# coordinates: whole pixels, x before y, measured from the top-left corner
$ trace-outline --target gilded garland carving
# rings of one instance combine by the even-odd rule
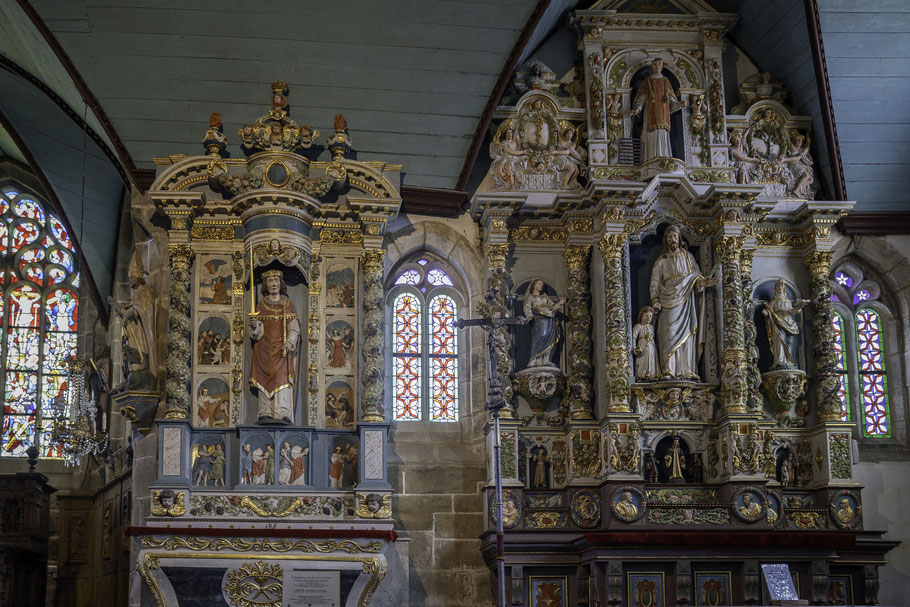
[[[820,421],[840,421],[841,403],[838,393],[839,388],[838,357],[835,347],[835,334],[831,323],[832,313],[830,300],[831,292],[830,281],[828,277],[833,253],[829,251],[814,251],[803,260],[811,273],[810,284],[811,307],[813,311],[812,326],[815,339],[814,347],[816,384],[816,395],[818,406],[818,416]]]
[[[564,254],[569,270],[567,311],[568,309],[568,352],[567,405],[571,419],[593,419],[592,403],[593,397],[591,380],[592,374],[592,319],[590,311],[590,297],[588,268],[591,248],[589,245],[568,246]]]
[[[233,240],[235,236],[235,232],[233,226],[223,227],[209,226],[194,224],[190,231],[192,239],[201,240]]]
[[[320,232],[320,241],[324,244],[363,244],[363,234],[359,231],[332,230],[322,229]]]
[[[189,385],[191,374],[189,365],[191,332],[190,323],[190,264],[194,254],[193,249],[187,244],[170,244],[169,248],[170,256],[170,273],[166,373],[166,404],[165,419],[184,419],[188,417],[188,409],[190,401]]]
[[[506,262],[509,244],[495,244],[484,246],[484,253],[489,272],[488,286],[486,300],[481,311],[482,315],[497,318],[502,318],[508,316],[508,308],[506,303],[508,278],[506,270]],[[500,387],[506,404],[500,414],[502,418],[514,418],[514,409],[512,405],[513,389],[509,376],[512,366],[512,362],[510,354],[510,335],[506,327],[497,327],[494,332],[494,347],[496,354],[496,368],[499,378]]]
[[[564,228],[551,228],[529,225],[524,225],[510,231],[509,238],[513,241],[533,241],[554,242],[565,241],[568,231]]]
[[[740,264],[743,308],[744,330],[744,345],[746,353],[747,369],[747,384],[746,407],[749,413],[763,413],[763,403],[759,389],[762,381],[758,366],[759,362],[759,353],[756,340],[757,336],[757,328],[754,321],[755,305],[751,296],[751,270],[754,253],[753,249],[744,250],[740,251]]]
[[[600,245],[604,265],[606,344],[605,360],[606,364],[606,383],[609,412],[631,412],[629,403],[630,395],[630,383],[629,346],[627,336],[625,290],[623,282],[622,257],[627,234],[606,234],[601,238]]]
[[[589,103],[591,120],[591,137],[597,139],[602,139],[604,136],[604,120],[605,116],[604,107],[604,90],[602,78],[603,70],[602,58],[600,54],[595,52],[588,56],[588,82],[590,82],[589,95]]]
[[[170,551],[185,549],[200,551],[217,551],[230,550],[240,552],[273,552],[280,553],[289,552],[320,553],[343,552],[348,554],[365,553],[380,553],[383,543],[374,540],[360,544],[352,540],[334,540],[316,541],[305,539],[281,539],[277,540],[263,539],[249,540],[241,538],[213,538],[174,536],[165,538],[158,538],[150,536],[142,536],[139,543],[145,548],[163,549]]]
[[[742,294],[742,281],[740,275],[740,254],[743,244],[743,237],[721,236],[715,243],[715,251],[720,259],[723,269],[722,285],[723,303],[723,328],[724,344],[721,389],[722,403],[726,413],[745,413],[748,392],[744,324],[744,304]]]
[[[382,304],[383,294],[382,279],[385,251],[381,249],[368,249],[361,252],[363,294],[362,305],[363,316],[361,326],[363,337],[363,363],[361,376],[364,388],[361,397],[362,420],[366,422],[384,422],[383,389],[383,359]]]
[[[319,300],[321,289],[321,256],[314,255],[310,264],[310,273],[309,308],[311,312],[308,322],[308,370],[307,385],[309,396],[309,423],[313,424],[318,418],[319,402],[318,398],[319,386],[318,361],[320,339],[319,314],[315,311],[319,310]]]

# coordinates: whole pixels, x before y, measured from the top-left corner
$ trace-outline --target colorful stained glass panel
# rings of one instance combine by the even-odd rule
[[[63,456],[60,444],[54,442],[52,433],[53,429],[53,420],[49,419],[45,419],[40,423],[39,457],[45,458],[55,458],[59,459]]]
[[[29,373],[10,371],[6,375],[6,381],[4,403],[4,414],[31,414],[35,412],[37,392],[37,374]]]
[[[7,343],[7,368],[12,369],[36,371],[39,363],[39,334],[37,329],[25,328],[9,328]]]
[[[847,373],[845,346],[844,343],[844,322],[840,315],[835,313],[832,318],[832,326],[834,333],[834,346],[838,362],[839,386],[838,391],[838,395],[841,405],[841,419],[848,422],[850,418],[849,387]]]
[[[452,298],[444,295],[440,295],[432,299],[429,308],[430,315],[429,330],[431,340],[430,355],[455,355],[457,351],[455,325],[457,310],[456,306]]]
[[[58,267],[52,266],[47,268],[47,275],[49,284],[60,284],[64,282],[67,278],[67,274],[65,270]]]
[[[78,325],[78,300],[75,294],[71,291],[67,289],[54,289],[48,297],[46,307],[47,331],[77,331]]]
[[[401,421],[420,420],[420,396],[421,390],[420,383],[420,374],[421,361],[419,357],[413,356],[395,356],[393,365],[394,369],[394,399],[395,419]]]
[[[431,419],[435,421],[457,421],[456,405],[457,401],[457,358],[430,357],[430,411]]]
[[[14,415],[4,415],[2,423],[2,434],[0,434],[0,456],[26,457],[26,448],[35,443],[35,419],[33,415],[26,416]]]
[[[65,375],[46,375],[42,377],[41,412],[42,416],[49,416],[51,413],[51,405],[60,398],[66,396],[67,383]]]
[[[887,388],[884,359],[882,352],[882,330],[880,317],[874,310],[867,308],[859,310],[856,314],[857,330],[857,351],[860,375],[864,420],[864,432],[866,436],[877,437],[886,437],[890,435]]]
[[[71,357],[76,355],[77,351],[77,333],[52,332],[45,333],[44,346],[44,353],[42,365],[43,372],[48,373],[61,373],[65,374],[67,370],[67,360]]]
[[[38,239],[40,232],[39,226],[31,222],[19,222],[12,227],[12,243],[11,252],[15,253],[24,246],[28,245],[34,242]]]
[[[420,303],[413,294],[402,294],[395,299],[394,312],[394,354],[420,354]]]
[[[36,220],[42,224],[45,220],[45,215],[43,210],[41,207],[36,201],[29,198],[22,198],[14,202],[14,213],[21,217],[25,217]]]
[[[56,240],[72,251],[74,248],[68,233],[57,217],[50,215],[48,223],[51,232]]]
[[[443,271],[439,269],[432,269],[427,274],[427,282],[432,285],[437,286],[452,286],[453,283],[450,277]]]
[[[60,248],[55,248],[50,251],[48,255],[48,261],[55,264],[62,266],[71,272],[74,268],[74,264],[72,255]]]
[[[40,303],[40,297],[38,292],[34,287],[28,286],[20,286],[13,289],[10,298],[10,326],[21,327],[38,327],[38,318]]]
[[[404,272],[396,279],[395,284],[398,285],[416,285],[421,281],[421,277],[420,273],[413,269],[409,269]]]

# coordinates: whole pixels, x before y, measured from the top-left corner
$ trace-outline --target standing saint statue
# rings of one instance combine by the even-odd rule
[[[787,295],[786,284],[783,280],[778,280],[774,287],[774,297],[766,303],[762,313],[765,318],[771,352],[774,361],[772,368],[796,366],[795,352],[797,336],[799,332],[799,326],[796,319],[797,314],[808,304],[809,300],[799,299],[791,301]]]
[[[651,307],[659,313],[657,331],[660,357],[659,361],[663,378],[698,379],[697,364],[704,340],[703,330],[704,320],[704,303],[697,309],[695,293],[717,284],[717,279],[703,276],[694,257],[685,247],[678,227],[671,226],[666,229],[663,239],[664,247],[651,272],[650,287]]]
[[[293,423],[293,411],[296,380],[298,341],[300,333],[300,325],[296,309],[288,297],[282,273],[278,270],[271,270],[263,273],[263,295],[256,308],[257,314],[250,317],[250,336],[253,342],[250,376],[250,384],[258,393],[258,423],[271,423],[278,421]]]
[[[533,279],[526,292],[523,309],[525,320],[531,323],[532,336],[528,367],[553,367],[551,358],[559,340],[558,331],[555,315],[557,310],[565,304],[566,298],[551,297],[543,293],[544,281],[540,279]]]
[[[151,391],[155,389],[156,377],[158,370],[155,343],[155,294],[145,281],[145,272],[140,255],[137,250],[133,255],[129,270],[129,277],[131,289],[129,302],[121,308],[109,295],[108,300],[115,311],[120,317],[122,322],[123,366],[124,379],[132,389]],[[136,375],[130,382],[131,374]]]
[[[646,162],[656,158],[673,158],[670,139],[670,115],[682,108],[684,104],[679,101],[671,83],[662,73],[664,62],[659,58],[654,58],[651,63],[650,74],[639,86],[636,91],[631,114],[635,116],[643,112],[643,124],[641,137],[642,145],[642,161]]]

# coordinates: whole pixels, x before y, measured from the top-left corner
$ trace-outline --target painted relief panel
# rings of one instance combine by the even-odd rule
[[[225,305],[230,306],[232,302],[232,276],[229,255],[205,258],[200,261],[198,285],[198,303],[202,305]]]
[[[353,389],[347,381],[339,380],[330,383],[326,389],[325,404],[325,427],[331,429],[353,429],[355,425],[355,419]]]
[[[354,308],[355,304],[355,272],[354,268],[344,264],[336,264],[329,267],[326,276],[326,299],[325,304],[326,308]]]
[[[200,322],[196,340],[196,363],[200,366],[213,366],[228,365],[230,361],[230,337],[231,333],[230,326],[227,320],[219,316],[210,316],[205,318]]]
[[[227,465],[224,437],[218,433],[214,435],[203,435],[197,436],[193,444],[192,453],[192,481],[195,486],[225,487],[226,463]]]
[[[227,383],[223,378],[211,377],[200,381],[196,393],[196,403],[194,424],[200,427],[225,428],[231,426],[231,418],[230,391]]]
[[[278,485],[307,485],[307,479],[308,457],[310,453],[310,447],[306,434],[297,432],[288,432],[281,437],[278,458]]]
[[[329,487],[335,489],[351,489],[358,482],[359,470],[358,445],[357,440],[351,437],[338,436],[331,440],[332,449],[328,456],[329,460],[328,465]]]
[[[256,432],[243,437],[241,442],[240,467],[241,484],[254,485],[275,485],[275,454],[272,436],[264,432]]]
[[[325,369],[327,373],[342,372],[346,373],[351,372],[355,355],[355,340],[354,329],[348,321],[343,319],[331,320],[326,323]]]

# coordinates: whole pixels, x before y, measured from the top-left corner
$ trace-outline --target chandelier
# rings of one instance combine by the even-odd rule
[[[84,455],[97,456],[108,452],[110,438],[103,428],[99,430],[98,418],[99,409],[96,403],[91,399],[86,380],[88,365],[92,364],[84,357],[73,357],[68,362],[67,390],[51,403],[52,428],[51,441],[59,447],[61,457],[66,465],[76,466]]]

